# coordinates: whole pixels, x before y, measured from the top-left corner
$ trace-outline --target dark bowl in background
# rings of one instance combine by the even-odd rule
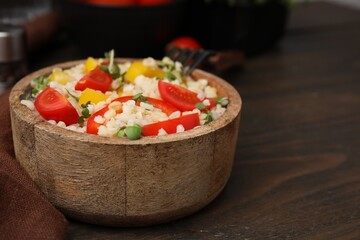
[[[71,39],[76,42],[82,52],[88,56],[102,56],[104,52],[114,48],[118,57],[145,57],[152,56],[160,59],[164,54],[164,48],[167,43],[180,34],[185,14],[187,0],[174,0],[169,3],[150,6],[114,6],[96,5],[70,0],[66,0],[63,5],[63,9],[64,25]]]
[[[227,1],[223,1],[219,0],[208,3],[204,0],[189,0],[188,15],[185,21],[186,26],[184,34],[194,36],[205,48],[219,50],[225,50],[234,49],[241,50],[249,56],[256,55],[265,51],[271,48],[278,43],[285,33],[286,25],[289,13],[289,7],[280,0],[273,0],[262,3],[249,3],[239,4],[235,6],[230,6]]]

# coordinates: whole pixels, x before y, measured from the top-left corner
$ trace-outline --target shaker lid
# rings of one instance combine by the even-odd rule
[[[23,27],[18,26],[6,25],[0,24],[0,63],[3,63],[17,61],[25,58],[26,53],[25,46],[25,31]]]

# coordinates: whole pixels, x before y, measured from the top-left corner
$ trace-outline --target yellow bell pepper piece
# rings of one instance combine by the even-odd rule
[[[109,96],[99,91],[94,90],[89,88],[86,88],[84,91],[83,90],[79,99],[79,104],[85,104],[89,101],[94,104],[95,104],[101,101],[105,101],[108,97]]]
[[[163,78],[164,77],[164,73],[160,68],[156,67],[145,66],[142,61],[136,61],[132,63],[129,68],[125,75],[125,81],[129,83],[133,83],[134,82],[136,77],[140,75],[143,75],[150,78],[155,77]]]
[[[91,57],[88,57],[86,61],[85,60],[84,71],[86,73],[88,73],[94,69],[96,69],[94,68],[98,65],[98,61],[95,59]]]
[[[70,75],[63,71],[59,69],[55,69],[51,75],[50,76],[50,81],[54,81],[60,84],[64,85],[68,82],[72,81],[73,79]]]

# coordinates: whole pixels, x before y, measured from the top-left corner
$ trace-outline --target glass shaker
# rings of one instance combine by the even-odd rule
[[[0,94],[4,92],[8,89],[12,87],[21,77],[25,76],[27,72],[26,51],[25,32],[24,28],[19,26],[5,25],[0,24]]]

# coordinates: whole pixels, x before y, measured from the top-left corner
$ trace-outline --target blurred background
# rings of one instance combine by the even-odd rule
[[[289,16],[300,0],[13,0],[0,2],[0,45],[1,83],[0,88],[6,88],[12,85],[16,80],[27,72],[59,61],[77,58],[84,58],[88,56],[101,57],[106,50],[115,49],[117,57],[151,57],[160,58],[165,55],[170,46],[177,46],[215,50],[216,54],[210,60],[208,66],[215,71],[225,71],[229,69],[241,67],[245,59],[256,56],[275,47],[285,34]],[[356,7],[360,7],[360,0],[327,0]],[[46,58],[50,63],[42,63],[40,59],[51,51],[55,57],[53,63],[50,58]],[[22,71],[15,72],[21,66]]]
[[[190,36],[200,43],[203,48],[217,50],[240,50],[247,56],[256,55],[274,46],[284,34],[288,17],[292,10],[300,0],[14,0],[0,2],[0,24],[7,24],[25,26],[27,52],[31,53],[42,48],[53,41],[63,41],[67,40],[77,44],[80,54],[99,56],[114,47],[119,57],[144,57],[148,56],[161,57],[164,53],[166,45],[178,36]],[[327,0],[355,6],[360,6],[360,0]]]

